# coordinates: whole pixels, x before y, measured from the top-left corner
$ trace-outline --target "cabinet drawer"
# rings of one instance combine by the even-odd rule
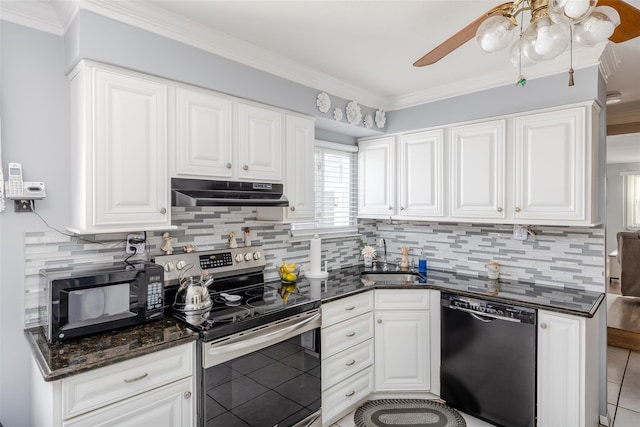
[[[338,383],[366,367],[373,365],[374,357],[374,343],[372,339],[366,341],[323,360],[322,365],[322,389],[324,390]]]
[[[429,290],[413,289],[392,290],[375,290],[375,309],[418,309],[429,310]]]
[[[62,418],[66,419],[158,387],[183,378],[192,376],[193,368],[193,349],[195,342],[161,351],[63,379],[61,385],[63,406],[62,411]]]
[[[335,354],[350,347],[373,337],[374,330],[373,319],[373,313],[369,312],[350,320],[329,327],[322,330],[321,349],[323,359]]]
[[[323,426],[328,426],[339,418],[357,407],[373,390],[373,368],[369,367],[346,380],[325,391],[322,396]]]
[[[373,297],[372,292],[365,292],[347,298],[325,304],[322,305],[322,315],[323,327],[329,326],[357,316],[369,311],[373,310]]]

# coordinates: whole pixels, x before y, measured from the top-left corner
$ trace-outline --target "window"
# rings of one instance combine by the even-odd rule
[[[624,205],[623,210],[623,223],[625,228],[630,229],[640,229],[640,172],[622,172],[624,185],[623,194],[623,201]]]
[[[293,230],[304,233],[346,233],[355,232],[357,228],[357,147],[321,141],[316,141],[314,153],[315,183],[315,221],[311,223],[296,223],[292,225]]]

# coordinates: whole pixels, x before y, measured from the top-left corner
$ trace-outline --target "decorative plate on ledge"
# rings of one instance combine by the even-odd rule
[[[362,115],[360,107],[355,101],[352,101],[347,104],[346,110],[346,114],[348,122],[352,124],[356,125],[360,123],[362,119]]]
[[[343,117],[343,113],[342,109],[338,108],[335,108],[333,112],[334,119],[337,121],[342,121]]]
[[[385,125],[386,121],[385,112],[382,110],[377,110],[375,114],[375,122],[377,127],[382,129]]]
[[[317,95],[317,99],[316,104],[320,112],[324,113],[328,112],[331,106],[331,102],[330,98],[328,94],[324,92],[322,92]]]

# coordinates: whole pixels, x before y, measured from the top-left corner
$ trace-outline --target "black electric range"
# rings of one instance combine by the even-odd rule
[[[294,285],[276,282],[265,284],[264,273],[265,264],[261,247],[251,247],[165,255],[156,257],[154,262],[165,267],[165,288],[166,314],[176,318],[198,333],[201,340],[207,342],[248,330],[301,313],[318,308],[320,304],[320,299],[311,297],[308,287],[303,290]],[[172,308],[179,285],[179,280],[193,276],[200,276],[206,274],[215,279],[208,289],[213,304],[211,308],[203,312],[185,314]]]

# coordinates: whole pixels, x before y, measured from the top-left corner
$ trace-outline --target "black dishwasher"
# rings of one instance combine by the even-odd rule
[[[534,427],[536,422],[536,310],[442,292],[441,300],[441,397],[449,405],[463,412],[496,425],[506,427]]]

